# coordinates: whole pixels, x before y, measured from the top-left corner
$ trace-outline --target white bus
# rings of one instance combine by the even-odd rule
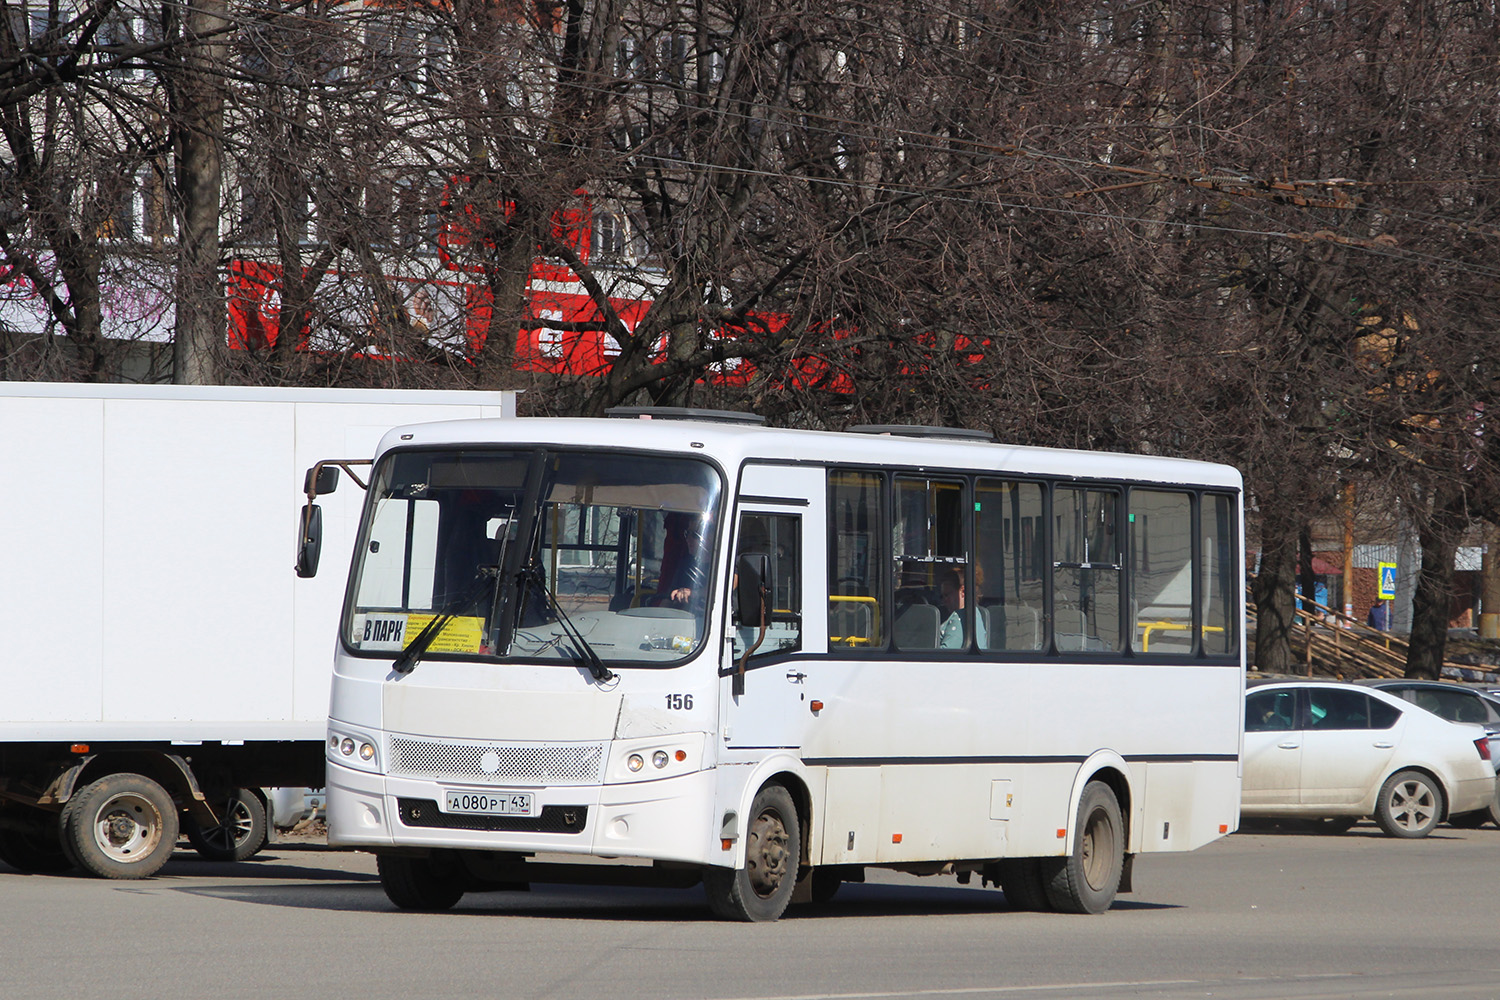
[[[1237,828],[1244,685],[1241,476],[1231,467],[1173,459],[1007,446],[964,432],[890,426],[836,433],[767,429],[742,413],[617,410],[612,418],[460,421],[394,429],[376,453],[344,611],[332,693],[327,756],[329,843],[374,851],[385,892],[398,908],[448,909],[467,892],[549,881],[704,886],[713,912],[737,920],[776,920],[792,900],[823,900],[871,866],[998,884],[1012,908],[1100,913],[1127,890],[1136,853],[1192,850]]]

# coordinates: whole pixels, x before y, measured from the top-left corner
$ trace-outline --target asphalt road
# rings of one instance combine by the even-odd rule
[[[1137,860],[1136,891],[1100,917],[1010,912],[1001,893],[942,877],[923,879],[872,872],[872,883],[846,886],[830,905],[795,909],[775,925],[728,924],[711,920],[698,889],[678,891],[537,886],[531,893],[470,895],[448,914],[409,914],[392,910],[378,884],[372,858],[301,841],[274,845],[252,862],[221,866],[180,851],[156,879],[115,883],[78,876],[21,876],[0,865],[0,999],[151,1000],[293,997],[430,1000],[526,997],[691,1000],[998,1000],[1070,997],[1261,998],[1500,998],[1500,830],[1441,830],[1426,841],[1391,841],[1366,822],[1344,836],[1242,832],[1190,855],[1150,855]]]

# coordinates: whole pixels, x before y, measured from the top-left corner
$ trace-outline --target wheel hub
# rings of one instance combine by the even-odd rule
[[[96,845],[107,855],[117,860],[127,860],[150,850],[154,845],[159,834],[156,824],[151,821],[155,812],[147,801],[128,795],[109,803],[100,811],[94,827]]]
[[[788,864],[787,844],[789,839],[786,828],[778,814],[766,812],[758,816],[751,829],[746,861],[746,871],[753,889],[761,897],[773,895],[787,874]]]

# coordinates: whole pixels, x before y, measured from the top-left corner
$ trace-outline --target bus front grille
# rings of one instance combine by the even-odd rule
[[[588,810],[587,806],[544,806],[537,817],[518,817],[451,814],[441,812],[435,800],[399,798],[398,803],[399,815],[403,826],[414,827],[499,832],[524,832],[573,834],[581,832],[586,827]]]
[[[398,737],[391,740],[390,775],[494,784],[567,785],[599,784],[603,779],[604,744],[460,744]]]

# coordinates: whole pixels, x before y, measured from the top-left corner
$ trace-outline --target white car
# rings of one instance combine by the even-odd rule
[[[1496,796],[1496,774],[1490,758],[1487,735],[1481,726],[1451,723],[1390,693],[1337,682],[1295,681],[1254,685],[1247,691],[1241,815],[1250,818],[1300,818],[1325,820],[1324,829],[1345,831],[1361,817],[1371,817],[1391,837],[1422,838],[1447,817],[1485,808]]]

